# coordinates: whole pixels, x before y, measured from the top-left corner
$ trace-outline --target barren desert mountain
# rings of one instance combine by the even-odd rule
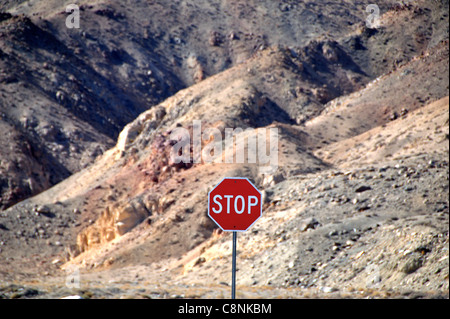
[[[366,297],[449,297],[448,231],[449,77],[448,1],[378,1],[380,12],[374,25],[367,26],[369,1],[118,1],[79,1],[80,28],[66,28],[68,1],[0,1],[0,285],[0,297],[56,298],[76,294],[86,297],[228,298],[230,278],[231,238],[208,217],[208,193],[223,177],[247,177],[263,194],[263,215],[249,231],[238,234],[238,298]],[[75,287],[66,282],[75,272],[79,284]],[[231,129],[235,144],[229,145],[225,137]]]

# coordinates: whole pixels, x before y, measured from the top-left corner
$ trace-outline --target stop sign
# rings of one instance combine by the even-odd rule
[[[246,231],[255,221],[261,217],[262,211],[262,196],[258,189],[246,178],[225,178],[211,190],[208,195],[208,215],[223,231]]]

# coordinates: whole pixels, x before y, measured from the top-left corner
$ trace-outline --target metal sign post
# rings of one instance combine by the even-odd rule
[[[237,299],[235,298],[236,284],[236,255],[237,237],[237,233],[235,230],[233,233],[232,261],[232,283],[231,298],[233,299]]]

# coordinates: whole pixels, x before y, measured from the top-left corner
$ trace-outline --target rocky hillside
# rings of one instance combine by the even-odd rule
[[[138,1],[132,5],[113,0],[80,2],[80,29],[67,29],[64,24],[67,14],[61,1],[0,1],[0,102],[1,113],[0,190],[1,194],[0,234],[0,295],[11,297],[23,285],[35,292],[29,296],[59,297],[74,292],[64,283],[71,268],[81,270],[81,287],[75,292],[93,297],[228,297],[231,253],[230,234],[220,232],[207,215],[207,192],[225,176],[248,177],[264,194],[263,216],[249,232],[239,235],[238,282],[241,297],[421,297],[448,296],[448,127],[448,2],[425,1],[403,4],[387,1],[379,5],[382,14],[375,29],[365,26],[367,2],[339,2],[209,1]],[[206,152],[199,162],[177,163],[173,161],[174,132],[181,127],[191,133],[200,128],[202,149],[221,144],[226,128],[236,129],[236,140],[249,141],[249,129],[277,129],[277,170],[266,171],[267,163],[253,162],[248,147],[243,163],[226,163],[227,149],[214,148],[214,162]],[[194,158],[196,150],[192,140],[187,153]]]
[[[64,25],[67,17],[65,6],[71,1],[0,1],[0,55],[1,59],[0,88],[1,127],[12,136],[2,134],[11,148],[3,148],[0,154],[2,171],[15,173],[4,174],[0,182],[0,207],[4,209],[19,201],[44,190],[88,165],[112,145],[121,129],[140,114],[181,89],[246,61],[256,53],[270,46],[284,46],[301,55],[312,66],[310,79],[320,90],[316,94],[322,104],[342,94],[348,93],[365,83],[368,77],[373,78],[388,72],[397,65],[404,63],[445,38],[448,31],[445,3],[425,3],[418,5],[399,5],[392,1],[383,1],[379,6],[384,15],[383,25],[376,29],[364,29],[367,14],[364,10],[370,1],[351,3],[317,1],[305,3],[288,2],[192,1],[176,1],[168,5],[163,1],[136,1],[130,6],[121,1],[80,1],[80,29],[69,29]],[[298,91],[298,83],[292,82],[287,89],[290,93],[282,98],[288,103],[307,105],[317,103]],[[329,65],[338,61],[355,74],[343,81],[340,73],[337,77],[326,77]],[[323,50],[325,60],[317,55],[317,50]],[[305,112],[301,112],[295,120],[302,120]]]

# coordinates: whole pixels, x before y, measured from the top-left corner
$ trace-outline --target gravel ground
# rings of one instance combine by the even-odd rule
[[[448,240],[448,159],[420,155],[395,161],[383,165],[345,171],[332,170],[299,178],[290,178],[266,190],[270,206],[251,230],[238,236],[238,263],[237,280],[238,298],[448,298],[449,281]],[[59,298],[76,294],[85,298],[229,298],[231,270],[231,234],[223,233],[210,240],[190,263],[174,259],[148,265],[129,266],[110,270],[82,271],[78,281],[71,283],[69,278],[75,278],[70,269],[57,276],[44,276],[19,285],[3,281],[0,296],[8,298]]]

